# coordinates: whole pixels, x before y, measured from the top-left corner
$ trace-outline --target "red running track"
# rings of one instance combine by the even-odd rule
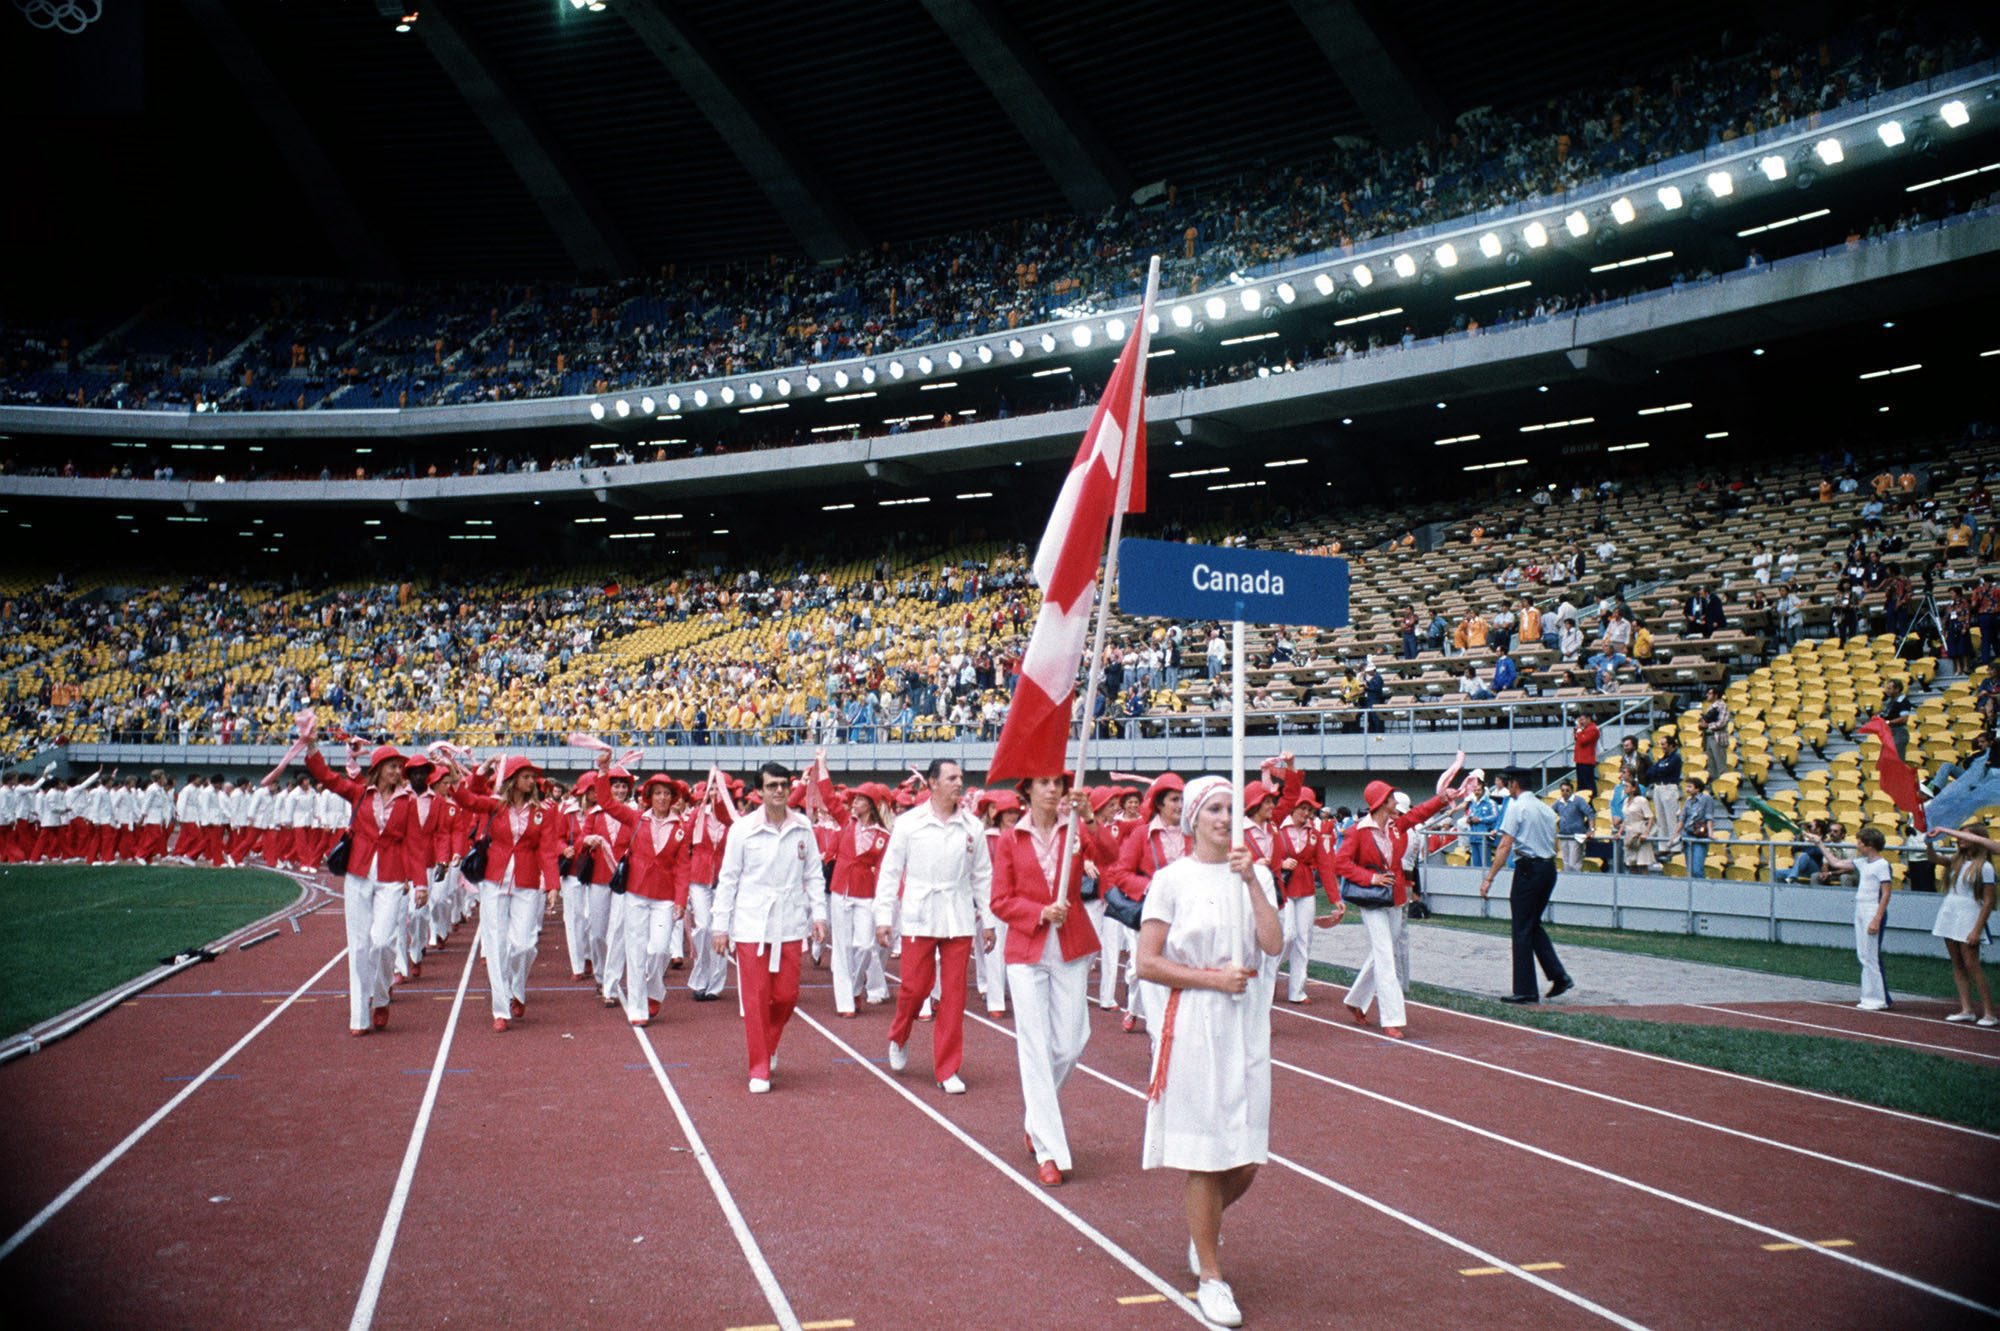
[[[922,1030],[896,1087],[878,1069],[888,1010],[835,1022],[827,990],[810,986],[784,1043],[774,1094],[750,1098],[734,1002],[694,1005],[676,981],[661,1019],[641,1038],[562,973],[560,928],[544,931],[528,1021],[502,1036],[488,1030],[482,965],[473,970],[380,1292],[373,1324],[763,1326],[777,1323],[757,1262],[801,1321],[883,1327],[927,1325],[1172,1326],[1189,1317],[1159,1289],[1187,1290],[1178,1176],[1137,1169],[1149,1045],[1103,1013],[1065,1100],[1077,1168],[1060,1190],[1029,1189],[1011,1035],[975,1017],[967,1023],[967,1097],[944,1097],[931,1085]],[[1341,1024],[1319,1025],[1280,1003],[1274,1022],[1276,1155],[1229,1222],[1225,1261],[1252,1325],[1712,1326],[1752,1321],[1945,1326],[1983,1318],[1908,1281],[1994,1305],[2000,1287],[1975,1238],[1992,1224],[1994,1137],[1419,1006],[1405,1046]],[[347,1038],[342,967],[327,973],[221,1070],[0,1265],[9,1311],[47,1325],[343,1326],[354,1312],[473,941],[470,926],[400,994],[388,1034]],[[0,1100],[15,1165],[0,1192],[11,1233],[186,1083],[297,989],[342,946],[333,909],[271,943],[199,968],[49,1050],[0,1070]],[[1813,1250],[1767,1251],[1769,1236],[1730,1217],[1812,1241],[1838,1238],[1885,1275]],[[719,1200],[646,1054],[651,1046],[728,1194]],[[1489,1274],[1470,1249],[1510,1264],[1561,1262],[1534,1275]],[[725,1206],[738,1207],[754,1253],[739,1242]]]

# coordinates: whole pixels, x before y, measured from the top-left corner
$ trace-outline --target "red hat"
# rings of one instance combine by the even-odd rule
[[[1036,778],[1029,777],[1018,779],[1013,789],[1022,799],[1028,798],[1032,782]],[[1071,771],[1064,771],[1055,775],[1062,781],[1065,792],[1073,788],[1075,784],[1075,774]]]
[[[894,798],[888,787],[878,782],[863,782],[853,789],[852,794],[867,798],[873,803],[879,815],[883,814],[892,804]]]
[[[584,773],[576,782],[573,788],[573,793],[580,797],[594,788],[599,775],[593,771]]]
[[[1146,792],[1142,805],[1147,816],[1152,816],[1156,813],[1158,800],[1168,791],[1179,792],[1184,791],[1184,783],[1181,777],[1170,771],[1155,778]]]
[[[664,774],[655,774],[648,777],[641,785],[638,792],[641,800],[649,799],[649,790],[655,786],[664,786],[672,794],[679,783],[673,778]]]
[[[421,751],[404,757],[405,773],[426,772],[432,771],[435,765],[429,757]]]
[[[605,779],[609,781],[623,781],[629,783],[635,779],[632,773],[620,766],[614,765],[604,773]]]
[[[1113,785],[1093,788],[1089,791],[1089,799],[1093,813],[1101,813],[1107,804],[1121,798],[1126,794],[1135,794],[1139,792]]]
[[[372,752],[366,765],[366,771],[371,774],[384,763],[390,761],[405,762],[404,755],[392,745],[383,744],[377,747]]]
[[[912,792],[905,790],[898,790],[893,797],[894,804],[899,808],[907,809],[915,807],[918,797]]]
[[[1297,807],[1315,809],[1321,807],[1321,803],[1311,790],[1302,790],[1298,798]]]
[[[1254,780],[1245,787],[1243,798],[1243,806],[1246,812],[1253,810],[1266,799],[1274,799],[1278,793],[1277,789],[1261,780]]]
[[[1363,800],[1365,807],[1371,810],[1379,807],[1393,797],[1395,792],[1393,787],[1385,781],[1377,780],[1369,782],[1363,791]]]
[[[804,810],[806,795],[806,785],[802,782],[795,782],[792,786],[787,798],[788,807],[795,810]]]
[[[503,760],[498,777],[498,784],[504,785],[520,772],[524,770],[534,772],[539,779],[542,770],[527,757],[518,755]]]
[[[1021,812],[1021,798],[1015,791],[1003,789],[984,793],[985,803],[998,813]]]

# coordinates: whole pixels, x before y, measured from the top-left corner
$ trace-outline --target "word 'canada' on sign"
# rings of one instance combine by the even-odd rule
[[[1253,573],[1230,571],[1212,568],[1207,563],[1197,563],[1190,572],[1194,588],[1200,591],[1271,596],[1282,596],[1285,592],[1285,584],[1283,576],[1266,568]]]

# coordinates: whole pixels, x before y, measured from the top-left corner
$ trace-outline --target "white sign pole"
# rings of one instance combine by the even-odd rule
[[[1244,655],[1244,620],[1238,618],[1233,621],[1231,648],[1232,683],[1231,694],[1232,723],[1230,772],[1233,785],[1232,824],[1232,845],[1241,847],[1245,840],[1244,776],[1245,753],[1245,700],[1246,678]]]

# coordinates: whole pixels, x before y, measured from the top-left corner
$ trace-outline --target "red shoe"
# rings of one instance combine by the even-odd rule
[[[851,1019],[856,1018],[858,1014],[853,1011],[837,1011],[835,1015],[839,1018],[846,1019]]]
[[[1122,1019],[1120,1028],[1127,1033],[1132,1033],[1139,1029],[1139,1020],[1134,1013],[1126,1013]]]
[[[1036,1154],[1031,1135],[1024,1132],[1024,1144],[1032,1159]]]
[[[1365,1010],[1350,1003],[1344,1003],[1343,1005],[1353,1021],[1358,1024],[1366,1025],[1370,1022]]]
[[[369,1034],[369,1028],[350,1028],[350,1035],[353,1037],[360,1037]]]
[[[576,972],[572,974],[572,982],[577,983],[582,982],[587,976],[581,972]]]
[[[1385,1036],[1392,1039],[1401,1040],[1405,1038],[1405,1033],[1404,1028],[1392,1026],[1384,1026],[1381,1033]]]
[[[1053,1161],[1042,1161],[1038,1169],[1038,1180],[1043,1187],[1053,1187],[1060,1186],[1065,1178]]]
[[[493,1018],[492,1028],[496,1032],[506,1032],[509,1028],[509,1021],[505,1018]]]
[[[412,962],[410,965],[408,978],[413,979],[420,979],[422,975],[422,968],[420,962]]]
[[[1004,1010],[999,1010],[989,1009],[988,1014],[989,1018],[995,1020],[1004,1019],[1007,1014]]]
[[[581,975],[572,977],[579,980],[594,977],[594,962],[586,961],[584,969]]]
[[[684,968],[685,962],[684,958],[672,958],[669,962],[669,968],[673,970],[680,970]]]
[[[635,1028],[645,1028],[649,1026],[650,1022],[650,1017],[646,1018],[634,1018],[630,1019],[630,1025]]]
[[[374,1030],[387,1030],[389,1023],[389,1008],[385,1006],[376,1007],[373,1011],[371,1021]]]
[[[661,1000],[649,999],[647,1004],[648,1008],[649,1017],[654,1017],[658,1016],[662,1006]]]
[[[517,999],[509,1001],[510,1018],[518,1021],[524,1017],[525,1005],[523,1001]]]

